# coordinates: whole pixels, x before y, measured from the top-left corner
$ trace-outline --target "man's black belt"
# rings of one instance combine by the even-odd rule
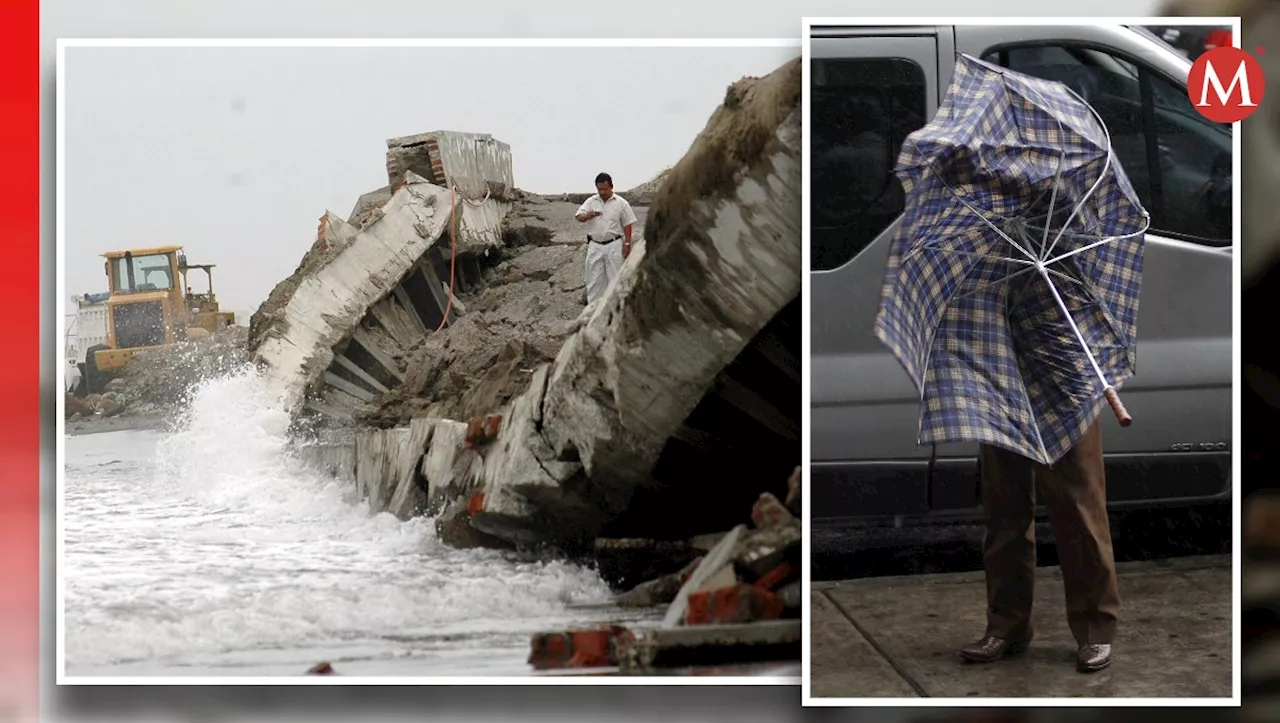
[[[621,238],[620,236],[615,236],[611,237],[607,240],[599,240],[595,238],[588,234],[587,239],[590,243],[595,243],[601,245],[609,245]]]

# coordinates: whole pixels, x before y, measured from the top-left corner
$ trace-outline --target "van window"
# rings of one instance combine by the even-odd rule
[[[927,104],[926,78],[923,69],[913,60],[893,58],[866,59],[811,59],[810,132],[810,222],[811,269],[828,270],[841,266],[862,251],[903,212],[903,190],[893,171],[902,145],[907,135],[925,125]]]
[[[1195,111],[1185,90],[1160,74],[1099,49],[1062,44],[1042,44],[1003,48],[986,53],[985,59],[1026,74],[1064,83],[1094,107],[1108,127],[1114,152],[1152,218],[1152,231],[1213,246],[1230,245],[1232,237],[1232,141],[1230,127],[1209,121]]]

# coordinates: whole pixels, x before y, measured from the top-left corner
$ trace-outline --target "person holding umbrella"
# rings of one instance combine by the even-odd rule
[[[907,197],[904,216],[890,251],[875,330],[921,390],[919,443],[978,442],[985,529],[983,551],[987,588],[987,627],[980,640],[959,650],[962,660],[984,664],[1023,652],[1032,641],[1031,613],[1035,580],[1034,483],[1044,489],[1063,573],[1068,623],[1077,643],[1077,669],[1088,673],[1110,666],[1120,604],[1107,513],[1100,412],[1108,404],[1122,427],[1132,422],[1116,390],[1135,370],[1137,304],[1148,216],[1111,149],[1108,129],[1091,107],[1065,85],[1022,75],[960,53],[952,84],[934,119],[906,139],[896,169]]]

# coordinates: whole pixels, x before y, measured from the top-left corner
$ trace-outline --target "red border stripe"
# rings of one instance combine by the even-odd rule
[[[40,263],[40,91],[39,0],[3,0],[0,4],[0,28],[5,29],[0,58],[4,81],[0,86],[0,158],[4,158],[4,172],[0,174],[0,197],[6,202],[5,264],[12,272],[0,287],[0,312],[3,316],[4,350],[0,354],[0,389],[6,399],[0,406],[0,572],[5,577],[0,587],[0,696],[0,716],[25,721],[36,717],[39,699],[39,535],[40,520],[39,439]]]

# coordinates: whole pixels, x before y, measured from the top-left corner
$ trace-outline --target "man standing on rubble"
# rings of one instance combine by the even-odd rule
[[[618,273],[623,261],[631,252],[632,230],[637,218],[628,202],[613,192],[612,177],[606,173],[599,173],[595,180],[597,193],[586,200],[574,216],[578,222],[587,224],[587,236],[588,244],[584,279],[588,305],[601,297]]]

